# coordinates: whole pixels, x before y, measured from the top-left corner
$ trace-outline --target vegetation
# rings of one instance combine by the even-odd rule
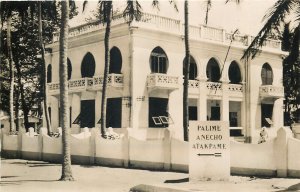
[[[268,38],[273,35],[280,28],[285,25],[286,21],[290,20],[296,28],[292,30],[294,32],[290,33],[288,31],[288,26],[284,27],[282,39],[283,41],[283,48],[285,51],[289,51],[289,55],[284,59],[283,64],[283,83],[285,90],[285,107],[286,121],[285,123],[289,125],[300,120],[300,103],[300,68],[299,45],[299,34],[300,26],[299,19],[300,15],[299,8],[300,10],[300,5],[298,0],[278,0],[268,11],[264,16],[265,24],[256,36],[247,49],[244,54],[242,58],[246,60],[253,59],[260,51],[260,49]]]

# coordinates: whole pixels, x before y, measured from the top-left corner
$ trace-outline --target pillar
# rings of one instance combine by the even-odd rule
[[[80,114],[81,100],[80,93],[73,93],[71,104],[72,108],[72,113],[71,118],[72,116],[71,122],[72,120],[71,125],[72,127],[76,127],[76,128],[80,127],[80,125],[74,124],[72,124],[78,116]]]
[[[101,91],[97,91],[96,93],[95,100],[95,125],[96,127],[100,127],[100,124],[97,124],[101,117],[101,107],[102,103],[101,100],[102,96],[102,92]]]
[[[222,86],[223,94],[222,94],[221,111],[221,120],[224,121],[229,121],[229,103],[228,90],[227,92],[228,88],[228,81],[223,81]]]
[[[51,97],[51,121],[52,131],[55,132],[59,126],[59,98],[58,96],[55,96]]]
[[[206,82],[206,78],[201,78],[199,81],[199,91],[198,108],[198,120],[201,121],[206,121],[207,119],[207,91]]]

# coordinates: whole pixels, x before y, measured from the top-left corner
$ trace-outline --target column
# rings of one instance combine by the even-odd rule
[[[102,93],[101,91],[97,91],[96,93],[95,100],[95,125],[96,127],[100,127],[100,124],[97,124],[101,117],[101,111],[102,99],[101,101],[102,97]]]
[[[130,125],[130,112],[131,104],[131,100],[130,96],[123,96],[122,99],[122,120],[121,127],[124,128],[129,127]]]
[[[72,119],[71,126],[75,128],[79,128],[80,126],[81,125],[73,124],[72,124],[78,116],[80,113],[81,102],[81,98],[80,93],[73,93],[72,102],[71,100],[72,112],[72,116],[71,114]]]
[[[229,103],[228,90],[227,92],[228,88],[228,81],[223,81],[222,84],[222,88],[223,92],[222,93],[221,110],[221,120],[224,121],[229,121]]]
[[[59,126],[59,97],[57,96],[52,96],[51,99],[51,121],[52,131],[57,131],[57,129]]]
[[[201,121],[207,121],[207,95],[206,78],[202,78],[200,79],[199,80],[199,91],[198,108],[198,120]]]

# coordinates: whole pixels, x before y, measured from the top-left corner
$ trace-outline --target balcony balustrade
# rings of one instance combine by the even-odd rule
[[[103,76],[95,76],[92,78],[87,78],[73,79],[69,80],[68,84],[70,93],[86,91],[102,90],[103,84],[103,80],[104,80]],[[122,88],[123,86],[123,75],[121,74],[109,74],[107,83],[108,87]],[[56,83],[48,83],[48,93],[51,95],[59,94],[59,90],[60,86],[58,82],[54,82]]]
[[[108,74],[107,81],[107,86],[110,87],[119,88],[123,88],[123,84],[124,80],[123,74]],[[102,90],[103,86],[104,78],[103,74],[102,76],[94,76],[93,79],[92,89],[95,90]]]
[[[232,41],[234,45],[249,46],[254,37],[249,35],[239,34],[235,34],[232,40],[232,33],[227,32],[223,29],[209,26],[205,25],[195,26],[190,25],[190,37],[193,39],[199,39],[209,40],[222,43],[228,44]],[[184,27],[183,23],[180,20],[161,16],[149,13],[143,13],[141,20],[137,22],[135,21],[131,24],[138,27],[150,28],[151,30],[155,30],[178,34],[179,35],[183,35]],[[106,26],[104,26],[97,20],[78,26],[70,28],[69,33],[69,37],[73,37],[78,36],[89,33],[102,30]],[[279,50],[281,49],[281,43],[279,40],[269,39],[262,46],[266,47]],[[126,23],[128,19],[124,19],[123,14],[118,14],[113,17],[112,26],[114,26]],[[59,32],[54,33],[52,41],[56,43],[59,39]]]
[[[264,85],[261,85],[259,91],[261,99],[262,98],[279,98],[284,97],[284,87],[282,86],[265,85]]]
[[[216,82],[207,82],[206,84],[207,90],[207,94],[210,96],[222,96],[223,92],[222,85],[222,83]]]
[[[239,84],[228,84],[228,95],[232,97],[238,97],[242,98],[244,93],[244,89],[243,85]]]
[[[177,76],[170,76],[166,74],[154,73],[149,75],[148,74],[147,81],[147,86],[150,92],[151,91],[155,89],[163,89],[167,90],[172,91],[179,88],[179,77]]]

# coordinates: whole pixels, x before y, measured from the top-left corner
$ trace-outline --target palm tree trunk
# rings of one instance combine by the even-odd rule
[[[184,80],[183,100],[183,122],[184,140],[187,141],[188,141],[188,135],[189,119],[189,115],[188,96],[188,84],[189,76],[190,58],[189,39],[189,31],[188,27],[189,25],[188,20],[189,22],[188,15],[188,0],[185,0],[184,5],[184,16],[185,22],[184,26],[185,30],[185,61]]]
[[[42,90],[43,96],[44,112],[46,120],[47,130],[48,135],[51,135],[52,131],[49,115],[48,109],[47,96],[47,75],[45,59],[45,51],[43,42],[42,29],[42,18],[41,1],[39,1],[38,4],[38,16],[39,34],[39,45],[41,49],[42,59],[42,74],[43,72],[42,79]]]
[[[111,24],[111,14],[112,2],[110,1],[111,2],[107,2],[107,8],[108,12],[106,26],[105,37],[104,41],[105,51],[105,62],[104,75],[104,79],[102,92],[102,96],[101,115],[101,136],[104,137],[106,130],[106,116],[107,98],[106,92],[107,88],[107,79],[109,71],[110,58],[109,47],[110,34]]]
[[[11,24],[12,20],[11,11],[9,10],[7,22],[7,44],[8,56],[10,72],[10,89],[9,104],[10,122],[10,130],[11,134],[15,129],[14,122],[14,108],[13,104],[14,96],[14,66],[12,50],[11,45]]]
[[[68,40],[68,34],[69,28],[68,30],[69,12],[69,0],[64,0],[66,1],[61,1],[61,13],[62,11],[61,19],[60,36],[59,43],[60,41],[59,48],[59,71],[60,93],[60,110],[62,118],[62,138],[63,148],[62,152],[63,154],[62,171],[62,175],[60,179],[62,181],[72,181],[74,180],[72,175],[71,164],[70,138],[69,119],[69,112],[68,108],[69,104],[68,99],[68,83],[67,62]]]

